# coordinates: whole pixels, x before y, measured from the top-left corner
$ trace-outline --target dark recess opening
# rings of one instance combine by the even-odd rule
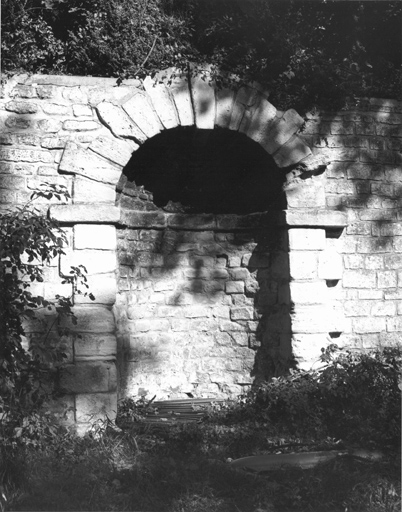
[[[282,187],[284,180],[284,172],[277,167],[272,157],[258,144],[245,135],[225,129],[203,130],[192,127],[178,127],[161,133],[145,142],[133,155],[124,171],[130,188],[142,186],[148,194],[142,194],[143,201],[152,199],[157,207],[173,211],[182,211],[190,213],[245,214],[285,208],[286,202]]]

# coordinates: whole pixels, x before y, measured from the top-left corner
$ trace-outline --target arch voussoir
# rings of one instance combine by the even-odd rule
[[[149,97],[161,123],[165,129],[171,129],[180,125],[177,111],[173,100],[166,85],[162,82],[157,82],[148,76],[143,81],[143,86]]]
[[[146,142],[147,137],[124,110],[119,106],[109,102],[100,102],[96,108],[99,116],[101,120],[111,131],[116,137],[133,138],[140,143]]]
[[[147,138],[151,138],[159,133],[164,129],[156,113],[153,108],[151,100],[145,92],[137,91],[129,100],[122,104],[122,108],[140,130],[144,133]]]

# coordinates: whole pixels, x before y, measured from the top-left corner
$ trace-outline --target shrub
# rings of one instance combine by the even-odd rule
[[[59,433],[54,416],[49,412],[43,412],[43,407],[57,391],[55,385],[58,369],[66,357],[65,350],[59,339],[69,331],[65,318],[77,323],[72,308],[72,297],[57,295],[53,301],[31,291],[32,285],[43,282],[46,267],[63,254],[67,239],[57,222],[43,215],[34,205],[34,200],[40,197],[47,199],[66,199],[70,196],[64,187],[50,185],[33,193],[30,201],[24,206],[0,214],[0,420],[0,436],[1,450],[0,485],[18,447],[45,447]],[[88,294],[86,280],[86,268],[73,266],[69,276],[64,276],[62,283],[70,283],[73,292]],[[35,321],[39,321],[39,326],[28,340],[26,326]],[[43,319],[45,310],[50,314],[51,322],[48,326]]]
[[[321,438],[325,436],[342,440],[346,443],[356,443],[367,446],[376,446],[385,449],[397,448],[400,442],[401,424],[400,392],[399,385],[402,366],[402,356],[400,348],[389,348],[368,353],[355,353],[348,351],[330,359],[325,367],[319,371],[307,372],[295,372],[287,377],[282,377],[263,384],[251,393],[247,403],[247,414],[263,419],[286,432],[303,437]]]

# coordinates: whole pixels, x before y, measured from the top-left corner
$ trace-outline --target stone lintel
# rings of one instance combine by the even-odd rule
[[[275,226],[290,226],[296,228],[344,228],[347,224],[347,213],[322,209],[295,209],[291,210],[281,210],[243,215],[228,214],[216,215],[208,215],[170,214],[162,212],[152,212],[121,210],[120,224],[131,227],[160,229],[169,226],[175,229],[207,230],[227,231],[236,230],[247,230],[253,228],[261,228]]]
[[[310,210],[299,209],[301,210],[296,209],[288,211],[284,211],[285,217],[285,224],[289,226],[302,228],[306,227],[343,228],[348,225],[347,218],[347,214],[343,212],[331,210],[319,209]]]
[[[75,204],[73,205],[54,205],[50,207],[50,216],[59,222],[68,224],[73,223],[77,223],[116,224],[120,221],[120,209],[114,205],[102,204]]]

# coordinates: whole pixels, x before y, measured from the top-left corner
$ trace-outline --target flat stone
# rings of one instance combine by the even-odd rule
[[[123,137],[132,138],[141,144],[147,140],[146,136],[124,110],[120,107],[108,102],[102,102],[96,106],[100,118],[112,132],[116,137]]]
[[[100,182],[116,185],[120,177],[122,168],[115,165],[99,156],[92,151],[88,150],[81,146],[73,142],[68,142],[62,156],[59,166],[60,171],[77,174],[87,177]]]
[[[116,187],[110,184],[106,183],[97,182],[90,179],[86,179],[85,177],[76,176],[74,182],[74,187],[73,200],[74,204],[84,203],[89,204],[107,203],[113,206],[115,205],[116,195]]]
[[[73,312],[77,319],[77,324],[75,325],[67,318],[61,320],[61,327],[68,327],[72,332],[79,333],[94,333],[111,334],[115,332],[115,322],[113,313],[107,307],[95,306],[74,306]]]
[[[279,168],[284,168],[298,163],[302,160],[310,155],[311,151],[309,147],[303,142],[301,138],[295,135],[289,139],[289,141],[273,154],[274,159]]]
[[[154,108],[164,128],[169,129],[177,127],[179,123],[178,115],[172,98],[169,93],[168,89],[164,83],[157,83],[150,77],[146,77],[143,82],[144,88],[151,100]]]
[[[287,203],[289,208],[316,208],[325,207],[326,203],[325,185],[322,177],[315,177],[305,180],[301,180],[293,183],[285,188],[286,197]]]
[[[115,359],[117,351],[117,342],[115,334],[83,334],[80,339],[77,337],[74,341],[74,351],[75,361],[89,361],[94,360],[98,361],[104,359],[111,360]]]
[[[5,104],[5,109],[10,112],[14,112],[20,114],[33,114],[37,112],[38,110],[38,106],[34,103],[33,103],[26,101],[12,101]]]
[[[288,141],[300,128],[304,123],[304,121],[294,109],[287,110],[283,116],[272,124],[269,131],[268,139],[264,146],[268,153],[272,154]]]
[[[88,393],[109,392],[116,391],[117,383],[116,365],[112,362],[81,362],[73,365],[67,365],[60,370],[60,379],[59,383],[61,391],[67,393]]]
[[[239,130],[242,121],[246,111],[251,107],[256,104],[259,99],[258,91],[251,87],[247,86],[243,86],[238,89],[236,95],[235,100],[233,104],[229,129],[235,131]]]
[[[141,227],[148,228],[162,228],[167,226],[167,216],[162,212],[147,212],[137,211],[121,210],[120,223],[126,226],[137,228]]]
[[[74,298],[76,304],[101,304],[111,306],[116,302],[117,286],[115,275],[111,275],[103,274],[105,275],[88,276],[87,281],[88,289],[81,289],[82,292],[87,292],[92,294],[96,298],[93,300],[87,295],[75,293]]]
[[[50,208],[50,216],[61,223],[91,223],[104,224],[115,223],[119,222],[120,216],[120,209],[114,205],[98,204],[75,204],[71,205],[52,205]]]
[[[0,160],[20,162],[34,162],[53,163],[54,157],[51,152],[47,151],[34,150],[30,149],[8,149],[0,149]]]
[[[84,265],[88,276],[96,275],[115,272],[117,265],[116,253],[114,251],[110,251],[91,249],[84,249],[82,250],[75,250],[65,251],[67,254],[60,256],[60,269],[63,274],[69,274],[72,266]]]
[[[224,128],[229,128],[232,110],[232,108],[235,96],[235,91],[231,89],[221,89],[223,90],[216,89],[215,94],[216,111],[215,116],[215,125]]]
[[[270,129],[277,113],[277,109],[264,97],[260,96],[258,103],[254,111],[246,131],[245,130],[246,135],[259,144],[270,154],[270,139],[269,135]]]
[[[342,256],[333,248],[328,248],[319,255],[319,259],[318,274],[321,279],[330,280],[341,280],[343,275],[343,265]]]
[[[89,149],[110,161],[123,167],[128,163],[133,154],[139,147],[134,141],[117,139],[101,135],[99,136],[90,144]]]
[[[101,126],[98,122],[90,120],[66,120],[63,124],[63,129],[67,131],[92,131],[101,128]]]
[[[157,79],[164,80],[173,98],[178,114],[181,126],[191,126],[195,124],[194,115],[188,81],[184,73],[177,69],[170,68],[157,75]],[[172,73],[177,73],[176,77],[172,78]]]
[[[56,75],[49,75],[33,74],[23,83],[26,85],[50,85],[71,87],[78,86],[82,87],[86,86],[91,87],[95,87],[110,88],[116,86],[117,89],[116,77],[115,78],[84,76]],[[126,80],[125,85],[140,85],[139,80]]]
[[[88,101],[91,106],[96,106],[100,103],[104,101],[112,103],[116,105],[120,105],[128,100],[135,94],[140,83],[137,79],[132,86],[127,85],[113,86],[107,86],[85,87],[86,96],[88,97]],[[132,81],[128,80],[127,83]]]
[[[311,229],[299,228],[297,229],[289,229],[289,246],[290,250],[321,250],[325,249],[326,240],[325,235],[325,229]]]
[[[74,227],[74,249],[93,249],[110,250],[114,251],[116,248],[116,228],[111,225],[85,224],[76,224]]]
[[[152,106],[150,98],[146,95],[148,94],[138,91],[129,100],[121,105],[124,110],[147,137],[150,138],[159,133],[164,129]]]
[[[214,83],[210,84],[210,73],[207,68],[204,75],[198,75],[191,78],[191,91],[193,99],[195,118],[195,123],[198,129],[213,129],[215,121],[215,98]]]
[[[215,224],[215,217],[211,214],[201,214],[197,215],[181,214],[167,214],[167,222],[170,227],[186,229],[202,230],[214,228]]]
[[[293,281],[289,283],[290,291],[290,295],[291,299],[294,304],[322,304],[326,302],[328,298],[328,289],[324,280],[318,281],[308,282],[309,281],[301,282]]]
[[[290,226],[304,226],[308,227],[310,226],[325,227],[342,228],[347,226],[348,222],[346,213],[338,211],[320,210],[321,209],[298,210],[292,210],[283,212],[284,216],[284,222]]]

